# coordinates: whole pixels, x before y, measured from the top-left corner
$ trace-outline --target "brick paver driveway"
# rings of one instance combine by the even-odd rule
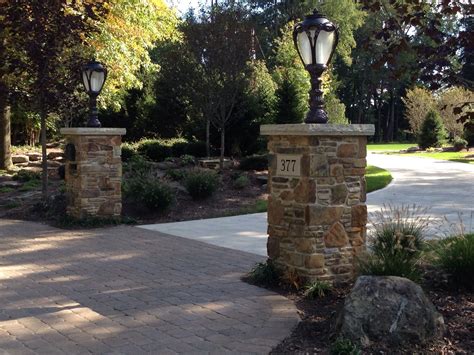
[[[262,258],[255,255],[208,245],[198,242],[126,226],[84,231],[65,231],[34,223],[0,219],[0,352],[26,354],[126,353],[124,354],[189,352],[200,353],[266,353],[290,333],[299,320],[294,305],[285,298],[266,290],[243,283],[239,278]]]

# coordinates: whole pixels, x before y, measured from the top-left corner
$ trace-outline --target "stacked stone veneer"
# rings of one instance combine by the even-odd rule
[[[84,218],[89,216],[102,217],[115,217],[120,216],[122,207],[121,186],[122,171],[121,152],[121,136],[125,134],[125,129],[113,128],[62,128],[61,132],[65,137],[66,145],[73,144],[76,157],[68,156],[66,149],[66,160],[65,177],[68,202],[67,211],[68,215],[78,218]]]
[[[265,125],[261,127],[261,135],[268,135],[269,164],[268,240],[267,244],[268,256],[279,265],[297,272],[299,276],[309,281],[322,280],[341,282],[350,280],[354,273],[354,256],[362,251],[365,246],[367,215],[365,170],[367,136],[374,133],[374,125],[318,125],[288,124],[290,125]],[[277,175],[277,154],[301,156],[301,175],[294,177]]]

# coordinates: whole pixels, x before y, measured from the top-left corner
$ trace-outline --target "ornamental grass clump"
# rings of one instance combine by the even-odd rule
[[[422,251],[424,247],[424,236],[431,222],[431,218],[427,214],[427,210],[421,207],[404,205],[400,206],[385,206],[379,211],[375,213],[371,217],[371,221],[373,225],[373,230],[368,242],[369,252],[358,259],[358,269],[360,274],[365,275],[394,276],[406,277],[414,281],[418,281],[421,275],[420,264]]]
[[[439,241],[434,249],[435,253],[435,263],[447,272],[454,283],[474,290],[474,233],[468,233],[470,234],[461,235],[448,238]]]

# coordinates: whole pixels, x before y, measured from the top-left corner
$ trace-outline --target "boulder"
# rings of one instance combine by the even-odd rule
[[[64,153],[61,151],[52,151],[47,154],[47,158],[50,160],[52,160],[59,157],[64,157]]]
[[[29,161],[29,157],[27,155],[19,154],[14,154],[16,155],[12,155],[12,160],[13,164],[23,163],[27,163]]]
[[[345,337],[364,346],[368,346],[373,342],[381,342],[394,346],[410,343],[418,343],[422,344],[441,336],[444,330],[444,320],[424,293],[420,286],[405,278],[390,276],[361,276],[357,280],[353,289],[345,300],[344,306],[337,319],[336,329]]]
[[[28,156],[30,161],[37,161],[42,160],[42,155],[41,153],[37,153],[33,152],[34,153],[27,153],[27,157]]]

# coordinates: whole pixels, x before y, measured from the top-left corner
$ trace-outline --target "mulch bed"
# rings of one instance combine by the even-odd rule
[[[265,185],[256,178],[267,172],[245,172],[237,170],[227,170],[220,174],[220,186],[213,196],[205,200],[195,201],[185,192],[179,191],[177,192],[175,201],[167,211],[163,212],[150,211],[140,205],[124,200],[122,216],[133,219],[139,224],[172,222],[219,217],[254,212],[257,200],[266,200],[268,196]],[[38,221],[58,226],[57,219],[58,215],[65,213],[65,201],[57,201],[61,205],[47,206],[50,210],[48,214],[37,208],[39,202],[42,202],[40,186],[36,189],[37,193],[31,198],[24,199],[17,207],[0,207],[0,217]],[[235,174],[244,174],[249,178],[250,184],[243,189],[236,189],[233,184]],[[57,176],[50,180],[49,188],[50,196],[58,195],[61,182]],[[7,193],[0,193],[0,199],[18,198],[22,193],[15,190]]]
[[[362,350],[362,354],[472,354],[474,350],[474,292],[464,289],[456,289],[447,283],[442,282],[429,275],[423,282],[422,287],[437,309],[444,318],[447,330],[442,339],[423,346],[416,344],[407,344],[403,347],[399,347],[395,350],[385,344],[375,344]],[[289,337],[272,350],[272,354],[302,353],[307,354],[329,354],[329,348],[337,337],[334,326],[338,312],[343,306],[345,296],[350,292],[351,285],[346,287],[334,289],[324,297],[311,300],[305,299],[302,294],[282,288],[271,288],[275,291],[287,297],[295,302],[302,320]]]
[[[217,191],[209,199],[194,201],[186,192],[178,192],[175,201],[171,207],[163,213],[151,212],[139,205],[125,201],[123,208],[123,214],[137,219],[138,223],[162,223],[220,217],[252,212],[255,206],[257,200],[266,200],[268,197],[265,186],[257,180],[257,176],[261,174],[256,172],[244,172],[236,170],[227,170],[219,174],[221,183]],[[233,185],[233,174],[246,174],[251,184],[243,189],[236,189]]]

